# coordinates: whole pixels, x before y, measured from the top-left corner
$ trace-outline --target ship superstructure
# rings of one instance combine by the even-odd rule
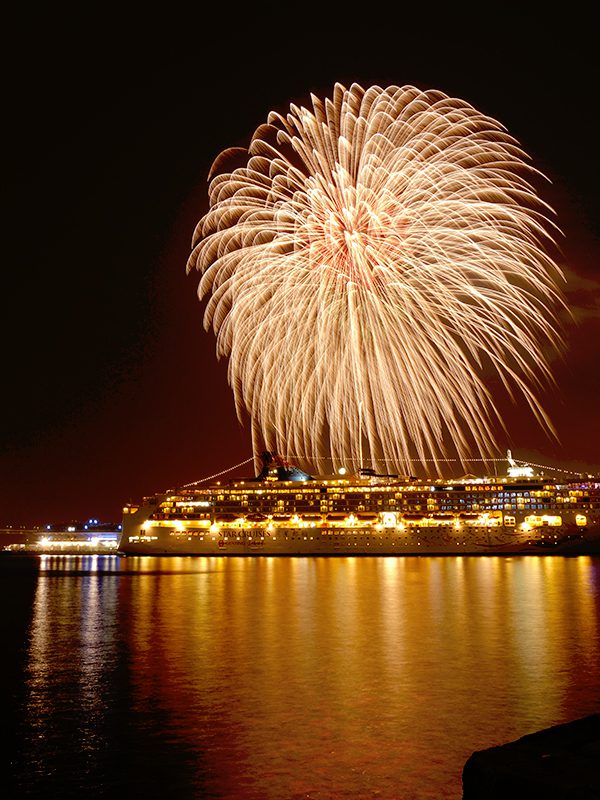
[[[264,466],[257,478],[244,478],[197,488],[170,491],[125,508],[120,551],[130,554],[264,555],[344,554],[359,555],[451,554],[549,552],[600,552],[600,478],[576,476],[558,479],[534,474],[530,467],[518,466],[509,453],[509,470],[503,477],[481,478],[470,476],[452,480],[430,480],[379,474],[365,469],[354,475],[340,474],[313,477],[269,454],[264,454]]]

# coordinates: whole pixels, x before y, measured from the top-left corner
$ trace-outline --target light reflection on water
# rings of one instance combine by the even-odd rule
[[[80,556],[43,558],[33,597],[21,698],[15,710],[19,796],[111,796],[126,788],[146,797],[271,799],[300,798],[461,798],[461,769],[471,752],[517,738],[535,730],[599,711],[599,559],[590,557],[286,558],[129,558]]]

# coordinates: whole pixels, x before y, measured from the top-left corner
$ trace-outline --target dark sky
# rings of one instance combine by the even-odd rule
[[[310,91],[326,96],[335,82],[436,88],[464,99],[504,123],[551,181],[543,196],[557,210],[568,282],[566,292],[577,323],[566,325],[566,358],[552,362],[559,389],[543,398],[561,440],[551,441],[518,406],[505,408],[508,434],[499,434],[499,451],[511,446],[516,456],[577,469],[599,467],[600,281],[598,227],[598,139],[597,54],[594,22],[571,8],[563,18],[497,7],[496,16],[462,18],[416,9],[413,18],[383,13],[359,19],[356,12],[323,19],[319,7],[268,5],[238,13],[229,7],[208,19],[194,18],[162,8],[155,18],[124,16],[92,4],[82,12],[53,11],[5,19],[2,50],[3,98],[3,377],[0,443],[0,523],[28,524],[90,517],[118,521],[123,502],[217,472],[251,456],[249,430],[237,422],[224,364],[216,361],[214,336],[203,331],[196,274],[186,278],[185,267],[194,226],[207,208],[207,171],[216,155],[227,146],[244,145],[268,112],[305,99]]]

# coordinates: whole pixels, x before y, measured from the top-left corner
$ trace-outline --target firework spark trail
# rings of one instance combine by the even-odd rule
[[[525,153],[501,125],[463,101],[412,87],[349,87],[336,84],[331,100],[311,96],[312,109],[292,105],[285,116],[273,111],[254,134],[243,166],[217,174],[233,151],[222,152],[211,169],[210,209],[198,224],[187,269],[200,269],[199,298],[208,297],[204,321],[216,331],[218,356],[229,356],[229,376],[240,420],[246,411],[251,417],[255,452],[263,447],[284,454],[301,452],[313,463],[330,456],[335,466],[364,457],[411,472],[414,462],[443,462],[448,440],[465,463],[473,451],[485,458],[495,453],[494,426],[501,421],[483,377],[490,364],[512,398],[522,396],[543,427],[552,427],[535,393],[552,379],[542,348],[560,346],[556,309],[563,304],[556,282],[562,275],[546,250],[554,246],[550,208],[540,200],[529,180],[535,172]]]

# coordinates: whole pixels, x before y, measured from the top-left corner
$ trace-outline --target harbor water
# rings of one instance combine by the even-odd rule
[[[4,559],[0,567],[3,657],[4,797],[66,798],[122,796],[259,800],[354,798],[434,799],[462,797],[461,771],[470,753],[600,710],[600,557],[208,557],[35,556],[29,559]]]

